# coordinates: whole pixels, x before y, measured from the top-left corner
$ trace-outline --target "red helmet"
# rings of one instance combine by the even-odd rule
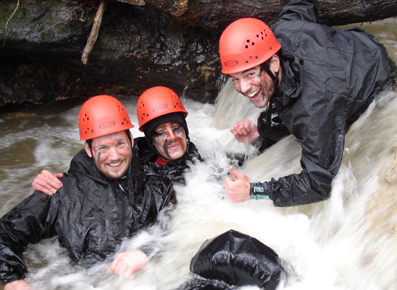
[[[145,91],[139,98],[137,104],[137,114],[139,125],[139,130],[143,132],[142,126],[152,120],[164,115],[172,113],[182,112],[186,118],[188,114],[183,105],[180,99],[176,93],[172,90],[166,87],[158,86],[157,87],[153,87]]]
[[[229,74],[241,72],[252,68],[261,64],[271,58],[281,47],[270,28],[262,21],[254,18],[242,18],[231,23],[223,32],[220,38],[219,45],[219,49],[222,66],[222,73]]]
[[[80,135],[80,140],[87,140],[106,135],[129,129],[134,127],[124,106],[120,101],[113,97],[106,95],[100,95],[91,98],[84,103],[80,111],[78,120]]]

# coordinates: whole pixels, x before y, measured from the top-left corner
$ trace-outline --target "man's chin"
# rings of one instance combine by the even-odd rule
[[[178,160],[184,156],[182,155],[176,155],[178,156],[173,156],[172,160],[174,160],[172,161]]]
[[[125,170],[118,172],[102,172],[106,177],[110,179],[115,180],[122,178],[126,173],[127,170],[125,168]]]
[[[174,161],[179,159],[185,154],[177,153],[172,153],[168,155],[165,159],[167,160]],[[163,157],[164,159],[164,156]]]
[[[255,107],[260,108],[264,108],[266,105],[268,103],[262,100],[256,100],[251,102],[253,103]]]

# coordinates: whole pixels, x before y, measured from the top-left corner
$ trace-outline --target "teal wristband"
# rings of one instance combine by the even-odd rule
[[[250,184],[250,199],[270,199],[269,195],[265,193],[267,188],[267,183],[255,181],[251,181]]]
[[[253,195],[251,193],[250,198],[251,199],[256,199],[254,200],[263,199],[270,199],[270,198],[269,196],[265,194],[261,195],[257,194]]]

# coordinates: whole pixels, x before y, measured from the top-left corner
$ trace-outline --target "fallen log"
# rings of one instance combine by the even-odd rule
[[[111,0],[136,5],[151,7],[165,12],[184,24],[209,28],[226,27],[230,22],[243,17],[251,17],[258,18],[270,24],[274,22],[287,0],[264,0],[260,1],[254,0],[191,0]],[[369,22],[397,16],[397,1],[393,0],[384,0],[380,1],[368,0],[352,0],[348,1],[340,0],[319,0],[319,23],[331,26],[344,25],[354,23]]]

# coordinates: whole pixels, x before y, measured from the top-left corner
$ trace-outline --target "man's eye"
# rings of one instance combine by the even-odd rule
[[[171,129],[175,132],[179,132],[181,128],[181,126],[176,126]]]
[[[154,134],[156,136],[160,136],[164,134],[166,132],[162,131],[158,132],[159,131],[155,131]]]

